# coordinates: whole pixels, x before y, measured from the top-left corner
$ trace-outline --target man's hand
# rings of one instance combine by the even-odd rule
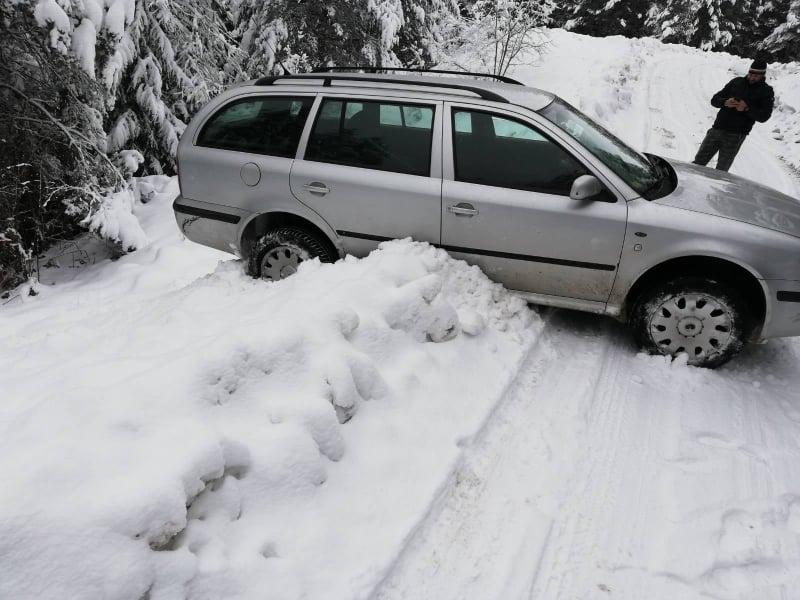
[[[740,100],[736,105],[735,107],[737,111],[742,112],[748,110],[748,106],[746,102],[744,100]]]
[[[736,108],[738,103],[738,102],[735,98],[731,97],[732,98],[728,98],[724,103],[724,106],[730,108]]]

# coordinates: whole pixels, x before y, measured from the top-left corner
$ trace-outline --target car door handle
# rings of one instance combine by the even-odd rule
[[[303,186],[308,192],[313,194],[324,195],[330,192],[330,189],[324,183],[318,182],[312,182],[306,184]]]
[[[454,205],[450,205],[447,210],[451,213],[455,215],[460,216],[472,217],[478,215],[479,211],[475,209],[473,205],[466,203],[461,203]]]

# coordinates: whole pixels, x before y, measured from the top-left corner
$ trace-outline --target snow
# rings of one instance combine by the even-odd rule
[[[770,65],[769,72],[770,79],[774,79],[774,85],[776,93],[776,107],[773,119],[767,124],[773,139],[783,142],[778,153],[779,157],[797,173],[800,173],[800,117],[800,63],[793,63],[785,65]]]
[[[83,220],[82,224],[91,231],[99,233],[103,237],[120,243],[124,250],[141,248],[148,244],[148,237],[134,212],[137,207],[141,207],[141,202],[137,199],[135,191],[129,187],[116,192],[111,193],[102,199],[99,207]],[[127,166],[136,159],[129,153],[122,158]]]
[[[51,24],[60,31],[66,33],[71,31],[71,23],[68,16],[55,0],[39,0],[34,10],[34,17],[37,23],[41,27],[46,27]]]
[[[397,60],[391,49],[395,44],[398,38],[399,32],[404,23],[405,18],[400,0],[368,0],[367,5],[367,10],[373,14],[379,23],[381,39],[380,50],[381,54],[380,58],[382,62],[378,64],[393,64]]]
[[[155,194],[138,208],[150,245],[113,263],[92,266],[70,283],[43,287],[36,303],[8,307],[1,316],[4,403],[0,409],[0,471],[5,479],[0,501],[0,564],[0,596],[51,598],[139,598],[149,590],[150,598],[194,597],[259,597],[266,584],[280,598],[305,593],[346,598],[355,587],[367,591],[415,521],[419,520],[459,453],[457,442],[475,433],[510,380],[538,328],[538,318],[520,301],[478,271],[425,244],[402,241],[387,243],[364,260],[349,259],[333,265],[305,263],[296,277],[272,285],[244,275],[241,262],[181,240],[171,213],[175,180],[147,178]],[[463,314],[470,335],[462,335],[458,314]]]
[[[115,260],[105,259],[106,245],[91,236],[51,253],[36,296],[11,298],[0,310],[0,598],[409,598],[796,599],[800,578],[800,342],[792,338],[749,347],[734,362],[714,372],[638,352],[621,324],[594,315],[530,308],[445,251],[407,240],[384,243],[367,258],[303,264],[297,275],[274,284],[245,276],[239,259],[183,240],[171,212],[177,179],[150,176],[95,215],[94,226],[140,249]],[[639,148],[690,160],[714,116],[709,96],[748,65],[744,59],[645,40],[597,39],[553,30],[552,45],[539,66],[519,68],[510,75],[560,94]],[[732,170],[800,198],[793,112],[800,108],[795,64],[770,70],[780,102],[773,121],[755,126]]]
[[[95,74],[95,55],[96,33],[96,27],[93,21],[86,17],[74,31],[72,37],[72,50],[84,71],[94,78]]]
[[[123,39],[125,33],[125,29],[133,20],[135,12],[135,0],[109,0],[104,22],[104,26],[108,33]]]

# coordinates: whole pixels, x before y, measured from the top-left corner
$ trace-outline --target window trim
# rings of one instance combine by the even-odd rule
[[[381,96],[360,96],[345,92],[341,94],[319,94],[315,109],[314,119],[309,119],[311,124],[306,135],[301,138],[302,152],[298,152],[297,159],[305,161],[339,166],[414,177],[432,177],[441,179],[441,170],[435,168],[434,161],[436,160],[437,146],[436,141],[437,121],[443,106],[442,101],[436,101],[418,100],[414,98],[400,98]],[[307,155],[310,142],[326,101],[337,101],[342,102],[342,111],[345,111],[346,102],[385,104],[393,104],[401,106],[410,106],[430,109],[433,111],[430,130],[430,140],[429,159],[426,173],[422,174],[404,172],[367,166],[362,166],[332,161],[311,159]],[[441,161],[441,145],[438,149],[439,158]],[[434,173],[439,170],[439,174]]]
[[[560,149],[586,170],[588,174],[595,175],[594,171],[583,161],[548,133],[520,116],[514,116],[483,108],[460,106],[451,104],[449,108],[450,116],[450,143],[452,166],[452,181],[459,183],[534,193],[570,198],[570,192],[562,193],[556,193],[551,190],[513,187],[505,185],[498,185],[459,180],[457,176],[457,156],[455,138],[456,134],[455,117],[457,112],[469,112],[487,114],[490,118],[495,117],[519,123],[529,128]],[[611,199],[608,203],[614,203],[618,200],[615,195],[601,179],[601,184]]]
[[[198,126],[192,141],[192,146],[199,149],[221,150],[221,151],[255,155],[290,160],[294,159],[302,141],[302,136],[310,117],[314,110],[317,93],[277,94],[253,93],[238,96],[231,98],[226,102],[210,111]],[[241,102],[257,100],[273,100],[301,100],[310,99],[309,108],[294,150],[289,156],[285,156],[256,150],[239,150],[218,146],[201,144],[199,140],[203,132],[210,123],[212,119],[233,105]]]

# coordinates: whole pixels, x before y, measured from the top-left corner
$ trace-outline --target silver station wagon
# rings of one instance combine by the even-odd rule
[[[406,73],[401,70],[333,68],[313,73],[263,78],[226,90],[196,115],[180,140],[178,155],[181,195],[173,203],[178,225],[188,239],[242,256],[252,276],[275,280],[293,274],[302,260],[334,261],[346,254],[364,256],[385,240],[410,237],[445,249],[454,256],[479,266],[488,276],[534,303],[611,315],[630,324],[639,344],[650,351],[668,355],[687,354],[691,364],[713,367],[724,363],[749,341],[800,334],[800,201],[734,175],[635,151],[557,96],[503,77],[435,72]]]

